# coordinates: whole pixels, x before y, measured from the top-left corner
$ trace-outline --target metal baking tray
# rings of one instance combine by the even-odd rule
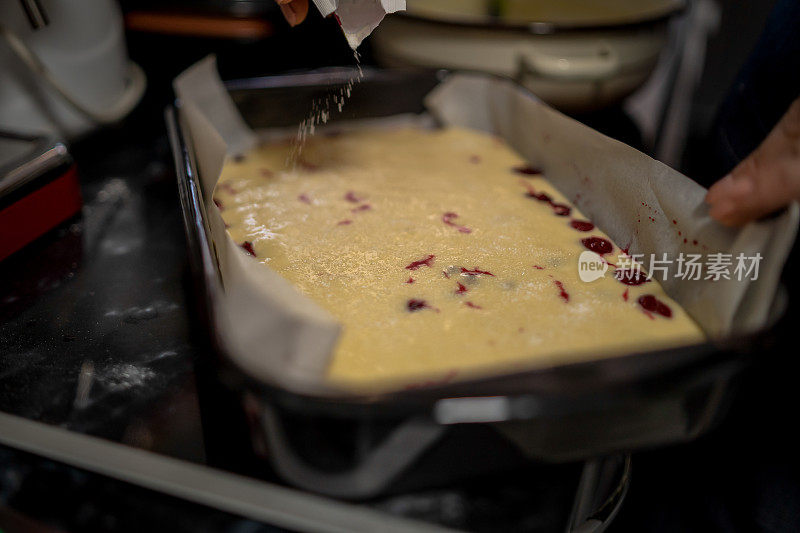
[[[306,489],[347,498],[365,498],[392,491],[451,482],[457,478],[501,470],[532,461],[561,462],[577,461],[694,439],[711,429],[723,416],[737,385],[737,378],[774,334],[772,326],[785,311],[785,297],[780,292],[770,326],[754,333],[681,348],[635,353],[614,357],[383,394],[332,399],[299,394],[254,379],[235,366],[214,335],[215,292],[221,280],[210,234],[190,136],[179,118],[178,102],[167,111],[167,120],[176,163],[180,198],[201,310],[216,349],[219,377],[241,394],[251,424],[254,447],[284,479]],[[352,71],[336,69],[291,75],[231,81],[225,85],[246,121],[254,129],[295,125],[307,115],[312,97],[322,97],[351,78]],[[363,81],[355,86],[340,120],[424,112],[422,98],[448,74],[441,71],[366,71]]]

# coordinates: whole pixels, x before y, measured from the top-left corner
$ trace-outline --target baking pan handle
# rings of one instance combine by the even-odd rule
[[[572,511],[566,533],[602,533],[613,521],[623,502],[630,483],[631,461],[631,456],[627,454],[623,456],[614,456],[589,460],[585,463],[578,486]],[[596,501],[598,494],[610,494],[606,500],[600,502]],[[608,484],[618,479],[616,486],[612,485],[613,489],[609,490]]]
[[[445,428],[421,417],[411,418],[401,424],[378,446],[367,454],[357,467],[345,472],[330,473],[321,471],[307,464],[292,451],[279,418],[271,406],[264,404],[261,416],[261,420],[272,464],[279,474],[300,488],[338,497],[360,499],[376,496],[398,475],[404,471],[427,449],[443,435]]]

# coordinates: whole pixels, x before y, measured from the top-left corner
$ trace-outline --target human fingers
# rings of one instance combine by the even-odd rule
[[[280,8],[282,13],[290,26],[295,26],[301,23],[307,16],[309,7],[308,0],[276,0]]]
[[[764,216],[800,198],[800,99],[797,99],[760,146],[728,175],[712,186],[706,197],[706,202],[710,207],[709,215],[728,226],[740,226]]]

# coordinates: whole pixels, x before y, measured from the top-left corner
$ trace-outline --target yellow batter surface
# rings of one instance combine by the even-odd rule
[[[329,379],[343,385],[366,386],[389,383],[409,387],[458,379],[479,372],[495,372],[596,358],[606,355],[697,342],[705,337],[699,328],[654,280],[636,286],[615,280],[612,265],[604,277],[588,284],[579,279],[578,256],[590,246],[614,266],[623,252],[596,228],[545,179],[502,142],[486,134],[460,129],[430,130],[403,128],[367,130],[310,138],[296,166],[286,167],[291,142],[272,143],[226,163],[214,196],[232,239],[334,315],[344,326],[329,373]]]

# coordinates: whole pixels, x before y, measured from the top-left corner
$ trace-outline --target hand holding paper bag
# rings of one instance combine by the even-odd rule
[[[334,13],[352,49],[356,49],[359,45],[378,25],[385,15],[398,11],[405,10],[405,0],[312,0],[324,18]],[[299,24],[305,19],[309,8],[307,0],[276,0],[284,16],[291,26]]]

